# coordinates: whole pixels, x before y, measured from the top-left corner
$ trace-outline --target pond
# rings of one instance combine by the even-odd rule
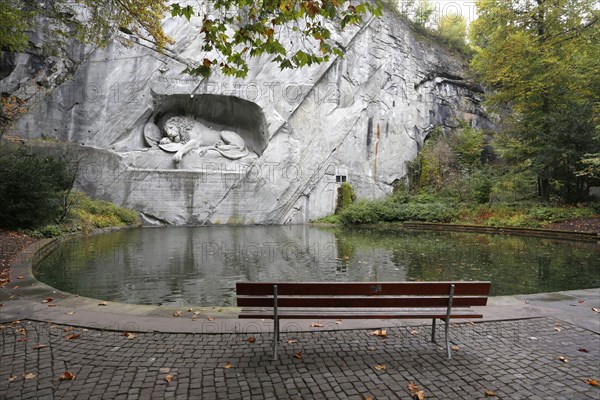
[[[87,236],[77,236],[62,241],[49,255],[34,266],[34,273],[39,280],[58,289],[88,297],[134,304],[211,306],[235,305],[235,281],[336,281],[487,280],[492,281],[492,295],[521,294],[600,287],[600,244],[596,241],[576,241],[529,237],[456,232],[397,229],[392,230],[324,228],[296,225],[292,226],[219,226],[144,228]]]

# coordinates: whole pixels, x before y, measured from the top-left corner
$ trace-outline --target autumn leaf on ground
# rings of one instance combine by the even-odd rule
[[[168,373],[170,372],[170,368],[168,367],[161,367],[160,369],[159,367],[159,372],[162,373]]]
[[[202,313],[199,311],[195,311],[194,312],[193,311],[194,315],[198,315]]]
[[[32,348],[37,350],[40,349],[47,347],[47,345],[43,344],[37,344],[37,345]]]
[[[19,329],[15,329],[15,332],[21,335],[26,335],[27,333],[26,329],[24,328],[17,328]]]
[[[249,343],[254,343],[256,342],[256,338],[254,336],[250,336],[245,340]]]
[[[592,309],[591,307],[592,311],[597,312],[595,313],[600,313],[600,308],[592,307]]]
[[[100,301],[102,302],[98,303],[98,306],[107,306],[108,304],[108,302],[106,301]]]
[[[579,297],[578,302],[581,304],[585,302],[585,300],[581,298],[580,298]]]
[[[17,278],[21,280],[22,279],[24,279],[24,276],[20,275],[18,275]]]
[[[585,353],[589,353],[589,351],[585,348],[579,348],[578,351],[581,352]]]
[[[209,321],[214,321],[215,319],[216,318],[212,316],[208,316],[207,319]]]
[[[424,391],[419,388],[414,382],[412,382],[407,385],[411,393],[413,399],[423,400],[425,399],[425,395]]]
[[[460,347],[456,345],[455,345],[451,347],[451,350],[454,351],[460,351]]]
[[[377,349],[375,347],[371,346],[366,349],[369,351],[374,351]]]
[[[294,355],[294,359],[295,358],[302,360],[303,360],[303,356],[302,351],[298,352]]]
[[[175,317],[180,317],[182,315],[181,311],[175,311],[173,315]]]
[[[128,337],[126,338],[128,339],[133,339],[137,338],[137,335],[129,332],[124,332],[122,336]]]
[[[378,330],[372,331],[367,334],[370,336],[387,337],[387,330],[379,329]]]
[[[12,376],[12,375],[8,377],[8,382],[12,382],[12,381],[16,380],[17,377],[16,376]]]
[[[366,398],[365,396],[365,400],[373,400],[375,399],[371,396],[367,396]]]
[[[74,328],[72,327],[67,327],[63,329],[64,332],[68,332],[74,330]]]
[[[26,373],[28,374],[23,374],[22,377],[27,380],[30,379],[32,379],[36,377],[36,375],[32,373]]]
[[[386,366],[382,364],[377,364],[373,367],[378,371],[381,371],[386,369]]]
[[[288,339],[287,342],[287,344],[293,344],[297,343],[297,340],[295,339]]]
[[[222,367],[226,369],[230,369],[234,366],[231,363],[227,362],[226,362],[224,366]]]
[[[193,309],[192,308],[188,308],[187,311],[188,312],[193,312]]]
[[[69,311],[71,312],[67,312],[64,314],[69,315],[73,315],[74,313],[74,311]]]
[[[596,387],[600,386],[600,383],[595,379],[587,378],[586,380],[585,378],[585,383]]]
[[[411,330],[409,333],[414,336],[416,336],[420,334],[420,331],[416,330]]]
[[[48,303],[54,301],[52,300],[54,299],[49,297],[45,299],[41,302],[44,303]]]
[[[76,375],[69,371],[66,371],[66,372],[61,375],[60,375],[59,379],[60,381],[69,380],[74,380],[76,376]]]
[[[561,332],[562,330],[562,328],[557,326],[558,327],[554,327],[554,330],[558,332]]]
[[[310,327],[315,328],[319,328],[324,326],[320,323],[318,322],[314,322],[312,323],[311,323]]]
[[[568,360],[566,356],[559,356],[558,359],[563,362],[566,363],[568,363]]]
[[[486,388],[485,393],[484,391],[486,397],[496,397],[496,395],[494,391],[490,390],[487,390]]]
[[[342,324],[342,320],[341,319],[337,319],[335,323],[337,325],[341,325]]]
[[[174,377],[171,375],[169,374],[165,376],[164,379],[166,382],[170,383],[173,379]]]
[[[70,335],[66,335],[65,338],[67,340],[71,340],[79,338],[82,335],[80,334],[68,334]]]

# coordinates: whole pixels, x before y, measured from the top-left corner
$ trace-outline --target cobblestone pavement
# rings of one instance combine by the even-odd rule
[[[169,398],[186,399],[367,399],[411,399],[408,383],[413,382],[423,390],[427,399],[486,399],[485,390],[494,391],[498,399],[600,399],[600,388],[587,384],[586,379],[599,379],[600,338],[598,334],[552,318],[452,325],[452,342],[460,347],[451,360],[446,359],[444,348],[429,342],[429,325],[405,325],[388,330],[387,338],[368,335],[368,330],[290,333],[283,334],[279,361],[271,361],[270,334],[256,334],[254,342],[241,334],[186,334],[138,333],[130,339],[121,332],[100,331],[32,321],[23,321],[5,324],[0,331],[0,399],[23,399],[136,399]],[[75,380],[59,380],[67,370],[75,375]],[[68,340],[69,335],[81,335]]]

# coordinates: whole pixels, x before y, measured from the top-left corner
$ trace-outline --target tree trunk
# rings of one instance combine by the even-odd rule
[[[550,188],[549,179],[545,177],[542,177],[538,176],[538,195],[540,196],[541,200],[545,202],[549,202],[550,200]]]

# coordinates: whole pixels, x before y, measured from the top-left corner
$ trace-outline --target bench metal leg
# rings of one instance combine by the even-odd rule
[[[452,358],[450,345],[449,336],[449,325],[450,319],[448,318],[446,318],[445,323],[445,337],[448,359],[450,359]]]
[[[274,322],[274,331],[273,352],[273,360],[277,360],[278,358],[278,352],[277,354],[279,339],[279,319],[275,317]]]
[[[431,342],[436,343],[435,336],[436,325],[436,321],[435,317],[432,321],[432,327]]]

